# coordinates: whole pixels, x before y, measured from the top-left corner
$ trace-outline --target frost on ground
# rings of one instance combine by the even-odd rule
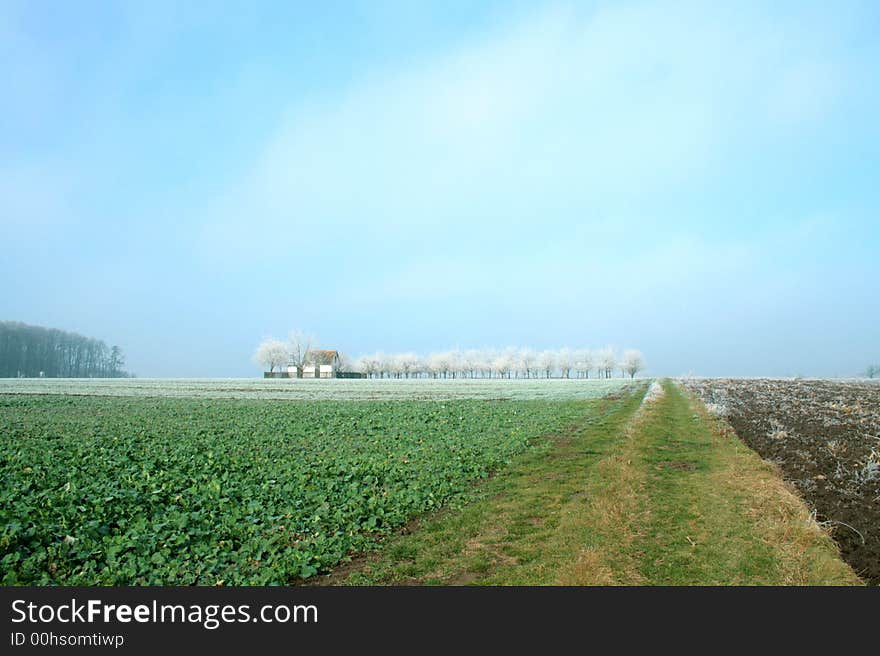
[[[581,400],[599,398],[642,383],[628,379],[460,379],[329,379],[325,380],[291,379],[0,379],[0,394],[51,394],[93,396],[119,396],[238,399],[311,400],[450,400],[463,399],[504,400]]]
[[[817,519],[831,527],[846,560],[868,581],[880,584],[880,483],[880,384],[867,380],[754,379],[687,379],[682,383],[698,395],[705,404],[728,421],[742,440],[767,460],[778,465],[787,479],[796,486],[816,512]]]
[[[717,417],[723,418],[727,417],[729,413],[729,409],[725,404],[721,403],[715,403],[709,402],[704,404],[707,410],[713,415]]]
[[[665,395],[665,391],[657,380],[653,380],[643,399],[643,405],[655,403]]]

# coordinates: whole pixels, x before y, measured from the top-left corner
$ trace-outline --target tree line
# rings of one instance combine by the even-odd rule
[[[380,353],[360,357],[354,363],[354,369],[372,378],[527,378],[610,378],[617,374],[632,377],[645,368],[644,356],[637,349],[627,349],[621,355],[611,346],[594,350],[583,348],[563,348],[539,351],[528,348],[509,347],[505,349],[488,349],[450,350],[431,353],[423,356],[413,353],[384,354]]]
[[[119,346],[108,347],[103,341],[62,330],[29,325],[20,322],[0,321],[0,377],[47,377],[76,378],[99,377],[117,378],[131,376],[123,369],[125,362],[124,354]]]
[[[618,372],[622,375],[632,377],[645,368],[645,359],[640,351],[631,348],[619,354],[612,346],[593,350],[584,348],[574,349],[565,347],[553,350],[536,351],[530,348],[509,348],[504,349],[456,349],[421,355],[412,352],[391,354],[377,353],[352,360],[340,352],[340,370],[359,372],[370,378],[590,378],[610,378]],[[286,341],[268,338],[258,345],[253,360],[272,371],[288,366],[302,366],[310,350],[316,348],[316,338],[294,331]]]

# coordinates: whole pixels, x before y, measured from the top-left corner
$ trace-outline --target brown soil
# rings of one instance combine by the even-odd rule
[[[696,469],[696,465],[694,463],[685,461],[666,461],[659,463],[659,467],[681,471],[692,471]]]
[[[786,478],[794,485],[815,512],[817,520],[830,529],[843,557],[862,578],[872,585],[880,585],[880,383],[864,381],[734,379],[699,379],[684,381],[713,411],[726,419],[743,441],[765,459],[778,465]]]

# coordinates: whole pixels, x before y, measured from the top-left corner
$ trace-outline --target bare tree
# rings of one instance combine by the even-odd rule
[[[125,363],[125,359],[120,346],[115,345],[111,348],[109,361],[110,377],[121,377],[123,373],[122,369]]]
[[[338,356],[337,371],[342,372],[350,372],[355,370],[355,365],[348,355],[346,353],[339,351]]]
[[[600,373],[605,378],[609,378],[611,377],[616,366],[616,357],[613,347],[609,346],[599,350],[596,354],[597,365]]]
[[[410,378],[415,372],[418,366],[418,358],[415,353],[409,353],[398,354],[395,358],[396,367],[397,371],[407,378]]]
[[[268,368],[270,373],[273,372],[276,366],[280,368],[288,361],[288,345],[281,341],[270,337],[263,340],[258,347],[253,357],[254,362]]]
[[[380,378],[391,377],[391,357],[386,355],[382,352],[378,352],[374,356],[376,360],[376,369]]]
[[[621,362],[621,367],[625,373],[629,374],[632,379],[635,374],[644,369],[645,364],[643,355],[640,351],[633,349],[629,349],[624,352]]]
[[[479,368],[481,372],[481,376],[484,377],[492,378],[494,373],[494,362],[499,354],[495,349],[484,348],[479,351]]]
[[[493,363],[493,367],[498,373],[499,377],[504,378],[510,378],[510,371],[514,364],[513,358],[508,353],[503,353],[496,357]]]
[[[288,350],[288,364],[296,367],[298,377],[302,377],[302,371],[303,367],[306,363],[306,357],[309,351],[317,347],[317,341],[313,336],[300,331],[294,331],[289,334],[287,346]]]
[[[457,348],[449,352],[449,372],[453,378],[460,377],[464,378],[464,373],[467,366],[465,365],[464,356],[460,349]]]
[[[0,321],[0,377],[127,377],[131,375],[122,369],[125,363],[123,350],[117,346],[110,348],[103,341],[66,331],[10,321]]]
[[[442,377],[447,378],[452,366],[452,356],[450,352],[431,353],[426,360],[426,365],[428,370],[434,378]]]
[[[471,378],[475,378],[477,370],[479,369],[481,358],[479,351],[475,349],[469,349],[462,354],[462,366],[467,375]]]
[[[566,378],[570,378],[570,372],[574,363],[574,355],[570,348],[564,347],[558,350],[556,354],[556,363],[561,372],[562,377]]]
[[[578,349],[575,353],[575,368],[578,373],[579,377],[589,378],[589,374],[593,367],[593,353],[587,349]]]
[[[401,353],[389,356],[380,353],[370,356],[363,356],[356,362],[357,369],[370,377],[418,377],[426,375],[435,378],[477,377],[490,378],[495,377],[512,378],[514,373],[525,378],[540,376],[551,378],[558,373],[563,377],[570,378],[574,370],[578,377],[589,378],[592,370],[598,371],[598,377],[611,378],[617,368],[633,377],[644,368],[644,358],[640,352],[633,349],[627,350],[620,361],[612,346],[597,350],[560,348],[556,351],[548,350],[537,353],[531,349],[509,347],[502,350],[489,348],[433,352],[423,358],[414,353]],[[874,375],[880,374],[879,368]]]
[[[357,360],[355,366],[358,371],[366,375],[370,378],[372,378],[378,373],[379,365],[379,359],[374,355],[370,355],[366,356],[363,356]]]
[[[518,362],[518,366],[521,370],[526,378],[531,378],[535,367],[537,356],[533,350],[529,348],[524,348],[519,350],[517,358]]]

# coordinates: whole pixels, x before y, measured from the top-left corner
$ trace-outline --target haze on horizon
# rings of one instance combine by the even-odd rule
[[[880,6],[872,2],[802,3],[585,2],[581,3],[470,2],[232,3],[207,9],[170,2],[68,3],[8,0],[0,4],[0,78],[6,91],[0,109],[0,319],[70,330],[123,347],[128,369],[143,377],[259,376],[251,357],[261,338],[301,329],[350,354],[496,346],[639,348],[652,375],[852,376],[880,360],[880,120]]]

